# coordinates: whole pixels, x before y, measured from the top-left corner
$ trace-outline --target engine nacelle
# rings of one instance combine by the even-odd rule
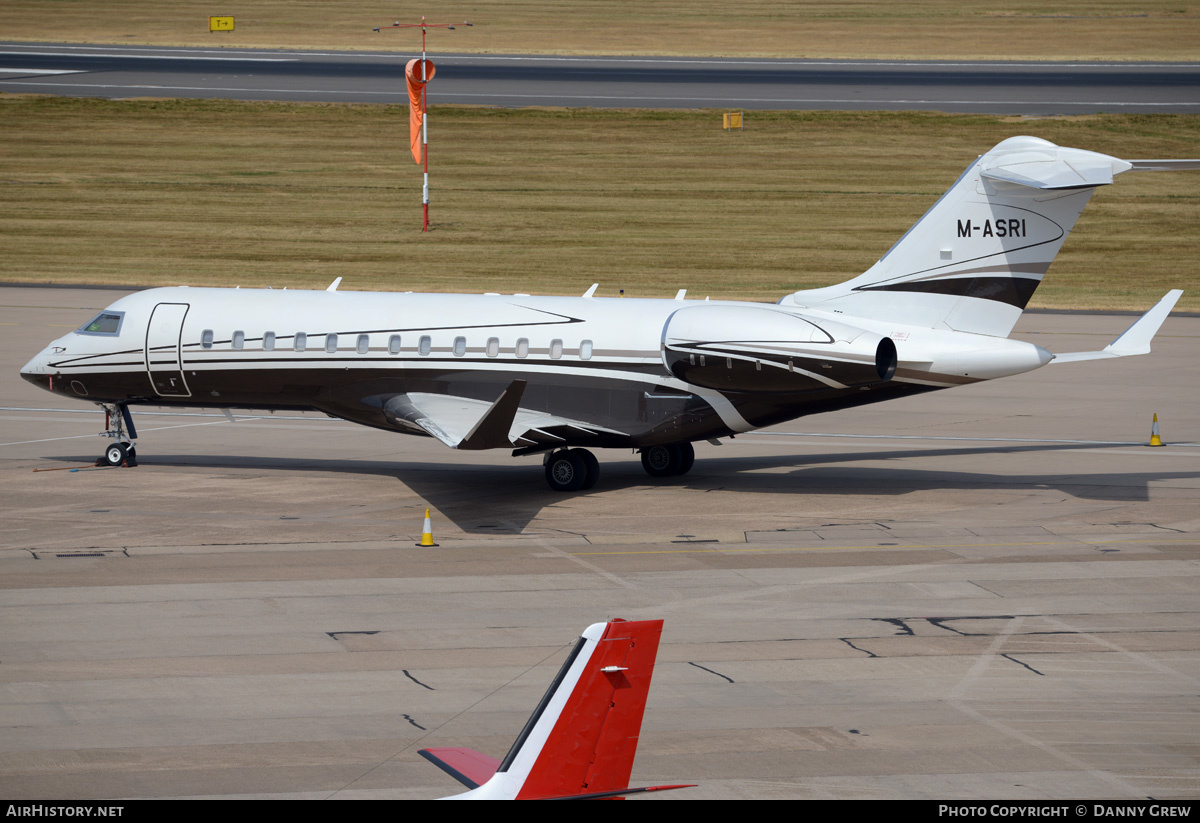
[[[894,342],[888,337],[836,322],[811,320],[776,308],[717,305],[688,306],[673,313],[663,328],[662,346],[664,365],[678,378],[694,385],[721,390],[752,392],[791,392],[863,386],[889,381],[896,370],[897,354]]]

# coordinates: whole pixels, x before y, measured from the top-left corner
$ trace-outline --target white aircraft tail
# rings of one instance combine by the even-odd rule
[[[666,790],[685,786],[628,787],[663,622],[659,620],[630,622],[620,619],[592,625],[584,632],[503,762],[467,748],[432,748],[419,752],[471,790],[449,799],[579,799],[617,797],[634,793]]]
[[[948,191],[875,265],[858,277],[836,286],[796,292],[780,301],[781,305],[811,308],[906,324],[1002,337],[1009,334],[1094,191],[1123,172],[1200,169],[1200,160],[1125,160],[1095,152],[1062,147],[1038,138],[1023,136],[1005,140],[971,164]]]

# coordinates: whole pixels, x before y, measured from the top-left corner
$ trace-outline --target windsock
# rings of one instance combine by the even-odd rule
[[[421,148],[422,125],[425,109],[424,85],[435,75],[435,67],[430,60],[413,59],[407,63],[405,72],[406,76],[410,108],[410,140],[412,154],[416,163],[420,165],[422,161]],[[422,75],[422,61],[424,65],[424,74]]]

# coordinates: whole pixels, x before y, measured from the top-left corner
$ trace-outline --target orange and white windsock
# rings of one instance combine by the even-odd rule
[[[405,72],[410,106],[410,140],[412,154],[417,165],[422,163],[422,129],[426,106],[425,103],[424,86],[435,75],[435,68],[430,60],[412,59],[407,63]]]

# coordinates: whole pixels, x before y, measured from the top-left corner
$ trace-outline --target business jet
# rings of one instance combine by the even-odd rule
[[[629,787],[629,782],[663,623],[662,619],[631,622],[619,619],[587,627],[503,761],[471,749],[455,747],[422,749],[419,753],[467,787],[469,791],[443,799],[459,800],[530,799],[601,799],[690,787],[694,784]]]
[[[638,449],[646,472],[658,478],[685,474],[694,465],[694,441],[714,441],[793,419],[1027,372],[1051,364],[1143,354],[1182,292],[1174,289],[1104,350],[1058,354],[1008,336],[1095,189],[1128,172],[1197,169],[1200,160],[1124,160],[1031,137],[1012,137],[976,159],[924,216],[865,273],[838,285],[795,292],[772,304],[688,299],[682,290],[672,299],[600,298],[594,285],[580,297],[343,292],[338,279],[324,291],[223,288],[155,288],[124,297],[35,356],[20,372],[28,381],[61,395],[97,403],[105,410],[111,443],[100,463],[134,465],[136,432],[129,408],[141,405],[310,410],[392,432],[429,436],[460,450],[511,449],[514,456],[542,454],[546,480],[554,491],[591,489],[600,474],[592,448]]]

